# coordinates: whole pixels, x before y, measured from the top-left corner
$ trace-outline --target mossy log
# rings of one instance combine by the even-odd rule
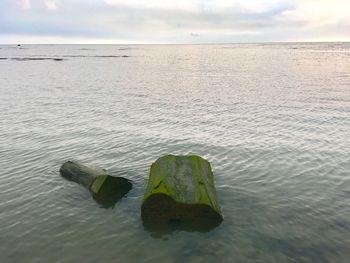
[[[198,156],[181,156],[167,155],[160,158],[152,164],[148,183],[141,209],[141,215],[145,227],[151,230],[163,227],[168,224],[177,226],[180,228],[206,231],[220,224],[223,219],[221,210],[218,201],[217,193],[215,188],[213,175],[210,163],[206,160]]]
[[[101,169],[89,167],[76,162],[68,161],[61,166],[60,170],[60,174],[65,178],[71,181],[73,181],[82,185],[89,189],[94,199],[97,202],[107,207],[113,205],[126,194],[131,190],[132,186],[130,181],[122,177],[114,177],[108,174],[108,173],[105,169]]]

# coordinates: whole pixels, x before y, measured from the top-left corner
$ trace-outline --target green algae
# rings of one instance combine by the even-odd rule
[[[90,189],[94,194],[95,192],[95,194],[99,192],[104,183],[108,177],[110,175],[100,175],[99,177],[98,175],[90,187]]]
[[[221,210],[218,203],[217,193],[215,188],[213,175],[210,164],[208,161],[199,156],[194,155],[184,156],[167,155],[160,158],[152,164],[148,183],[145,195],[144,196],[144,201],[152,195],[157,194],[164,194],[171,197],[178,202],[188,204],[201,204],[208,205],[214,209],[217,213],[221,214]]]
[[[155,161],[151,166],[148,184],[145,192],[141,209],[141,215],[144,223],[148,224],[155,220],[159,226],[159,220],[171,222],[184,221],[202,221],[207,219],[214,220],[219,223],[222,221],[222,213],[218,201],[217,193],[215,188],[214,179],[210,163],[206,160],[199,156],[194,155],[184,156],[166,155]]]

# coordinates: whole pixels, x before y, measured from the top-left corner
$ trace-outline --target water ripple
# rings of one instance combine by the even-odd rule
[[[350,175],[350,134],[349,105],[350,61],[348,44],[258,44],[254,45],[162,46],[29,46],[22,50],[5,46],[0,47],[1,70],[0,75],[0,167],[0,262],[85,262],[138,262],[141,257],[144,262],[253,262],[347,262],[349,257],[350,235]],[[207,233],[177,231],[163,236],[145,231],[140,220],[140,208],[151,165],[159,156],[170,154],[198,154],[211,161],[220,202],[224,215],[224,223]],[[88,190],[62,178],[58,173],[61,163],[71,159],[108,169],[112,175],[128,177],[133,183],[133,190],[112,209],[101,208],[92,198]],[[40,60],[65,59],[64,63],[44,63]],[[12,58],[27,61],[20,63]]]

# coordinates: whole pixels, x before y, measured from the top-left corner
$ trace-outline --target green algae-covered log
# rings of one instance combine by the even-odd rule
[[[185,228],[189,228],[195,230],[208,230],[220,224],[223,218],[218,202],[217,193],[215,188],[213,175],[210,164],[207,160],[195,155],[189,156],[181,156],[167,155],[160,158],[152,164],[148,183],[141,209],[141,215],[145,227],[151,230],[158,227],[164,226],[164,224],[175,224]]]
[[[89,167],[76,162],[68,161],[62,165],[60,169],[60,173],[63,177],[67,179],[78,183],[84,186],[89,189],[93,197],[96,201],[104,206],[111,206],[129,192],[132,187],[130,181],[122,177],[114,177],[108,174],[106,170]]]

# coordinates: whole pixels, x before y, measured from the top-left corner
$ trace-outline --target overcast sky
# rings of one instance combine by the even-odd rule
[[[0,43],[214,43],[247,42],[292,41],[350,41],[350,0],[344,0],[124,0],[0,0]]]

